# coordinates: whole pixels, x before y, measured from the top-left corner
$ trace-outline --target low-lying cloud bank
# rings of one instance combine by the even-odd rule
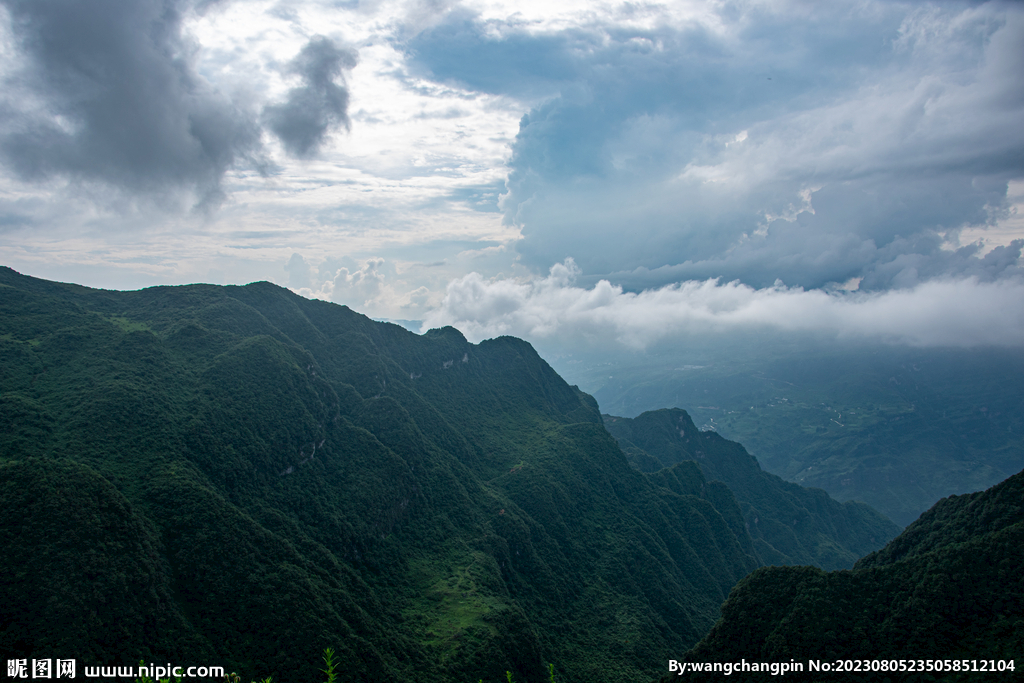
[[[910,288],[876,292],[808,290],[779,283],[760,290],[735,281],[724,283],[717,279],[681,282],[632,294],[603,279],[590,290],[573,285],[580,270],[571,258],[552,267],[547,277],[525,282],[506,279],[488,281],[475,271],[450,283],[441,306],[427,315],[423,329],[452,325],[474,341],[502,335],[514,335],[530,340],[602,346],[614,343],[637,350],[685,334],[718,333],[755,333],[760,330],[833,334],[841,338],[873,340],[921,346],[1024,346],[1024,281],[1016,278],[984,283],[975,277],[931,280]]]

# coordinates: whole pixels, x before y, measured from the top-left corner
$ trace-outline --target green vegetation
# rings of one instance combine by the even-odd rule
[[[951,497],[939,502],[886,547],[860,560],[853,570],[827,573],[812,567],[763,567],[739,582],[722,608],[722,619],[685,658],[688,662],[765,662],[903,659],[1015,660],[1015,673],[883,674],[890,680],[972,681],[987,675],[1020,679],[1024,646],[1024,576],[1020,564],[1024,532],[1024,471],[985,492]],[[831,673],[827,676],[786,676],[800,680],[863,681],[866,674]],[[743,673],[744,680],[775,680],[769,675]],[[661,680],[702,680],[698,674],[668,677]]]
[[[675,406],[686,409],[698,426],[744,444],[767,471],[804,486],[820,487],[840,501],[859,500],[870,505],[904,527],[942,497],[985,489],[1024,468],[1024,357],[1016,349],[920,349],[892,346],[843,344],[834,340],[794,343],[767,340],[755,348],[688,348],[685,358],[655,356],[616,364],[570,365],[572,380],[592,392],[605,413],[632,417],[646,411]]]
[[[335,683],[337,676],[336,669],[338,668],[338,664],[334,659],[335,651],[329,647],[324,649],[323,657],[325,668],[320,671],[327,677],[325,683]]]
[[[804,488],[762,471],[757,461],[739,444],[729,441],[712,431],[699,431],[687,413],[677,408],[644,413],[633,419],[604,415],[603,419],[608,430],[616,439],[632,465],[641,471],[655,472],[680,462],[694,461],[710,484],[723,481],[739,504],[745,528],[753,539],[756,554],[763,564],[810,564],[826,569],[850,568],[858,558],[895,536],[900,530],[876,511],[861,503],[838,503],[821,490]]]
[[[114,292],[41,281],[0,268],[0,603],[0,657],[53,657],[68,652],[87,662],[129,666],[139,659],[220,665],[248,680],[313,681],[325,673],[339,681],[495,681],[511,675],[521,683],[549,682],[558,661],[560,680],[644,680],[659,675],[665,661],[698,641],[712,626],[731,587],[765,560],[731,491],[685,461],[650,476],[633,469],[603,424],[594,399],[564,382],[524,341],[505,337],[472,345],[451,327],[417,336],[395,325],[374,322],[344,307],[302,298],[266,282],[235,288],[200,285]],[[333,647],[324,671],[308,654]]]

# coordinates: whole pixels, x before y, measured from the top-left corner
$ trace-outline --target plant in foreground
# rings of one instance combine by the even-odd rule
[[[321,670],[327,677],[326,683],[335,683],[336,677],[335,669],[338,666],[334,660],[335,651],[329,647],[324,649],[323,654],[323,658],[326,668]]]
[[[224,677],[226,683],[241,683],[241,677],[236,673],[232,672],[231,674],[226,674]],[[268,676],[260,681],[258,683],[271,683],[272,676]]]

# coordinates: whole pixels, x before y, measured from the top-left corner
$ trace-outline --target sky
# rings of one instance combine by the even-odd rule
[[[115,289],[198,282],[235,285],[263,279],[382,318],[457,326],[473,341],[505,333],[569,348],[582,343],[640,350],[687,333],[803,332],[922,346],[1024,346],[1024,3],[764,0],[671,2],[355,0],[0,0],[0,264],[37,277]]]

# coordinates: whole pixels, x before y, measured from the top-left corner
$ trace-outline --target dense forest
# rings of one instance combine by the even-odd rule
[[[884,548],[861,559],[851,571],[826,572],[813,567],[761,567],[739,582],[722,608],[722,618],[711,631],[684,659],[688,662],[802,662],[806,671],[786,675],[799,680],[845,681],[884,680],[932,681],[1017,680],[1024,678],[1024,574],[1021,563],[1024,540],[1024,473],[1019,473],[986,491],[946,498],[933,507]],[[841,660],[862,663],[896,662],[900,671],[847,671],[811,672],[806,665],[811,660],[833,664]],[[661,679],[695,681],[723,675],[689,672]],[[769,672],[745,672],[742,680],[763,681],[778,679]],[[942,660],[941,672],[929,671],[923,660]]]
[[[707,480],[724,483],[736,498],[743,516],[745,528],[751,536],[761,558],[768,564],[806,564],[828,569],[848,568],[861,557],[892,536],[895,528],[880,520],[877,512],[862,503],[850,502],[840,504],[821,490],[802,487],[761,470],[757,460],[739,444],[725,439],[713,431],[699,431],[687,413],[679,408],[646,412],[633,419],[603,415],[606,427],[617,440],[631,464],[639,470],[652,473],[655,481],[664,476],[663,471],[681,462],[695,462]]]
[[[548,680],[551,663],[559,681],[650,680],[709,631],[733,586],[760,565],[811,562],[833,569],[885,544],[899,529],[867,506],[836,503],[823,494],[767,479],[740,445],[697,432],[681,410],[668,414],[684,447],[669,457],[636,435],[627,452],[671,460],[656,472],[639,472],[606,429],[594,399],[564,382],[524,341],[507,337],[471,344],[455,329],[432,330],[421,336],[326,302],[306,300],[267,282],[238,287],[198,285],[115,292],[41,281],[2,268],[0,275],[0,651],[3,657],[74,657],[87,664],[133,664],[141,660],[204,663],[282,682],[316,680],[322,648],[336,648],[344,681],[504,681],[506,670],[523,683]]]
[[[629,417],[669,406],[685,407],[697,426],[743,444],[766,471],[804,486],[822,488],[839,501],[858,500],[870,505],[903,527],[943,497],[983,490],[1024,469],[1024,354],[1014,347],[921,348],[889,343],[759,334],[732,338],[688,336],[666,349],[639,354],[608,355],[580,352],[568,357],[552,357],[552,364],[562,375],[596,397],[605,413]]]

